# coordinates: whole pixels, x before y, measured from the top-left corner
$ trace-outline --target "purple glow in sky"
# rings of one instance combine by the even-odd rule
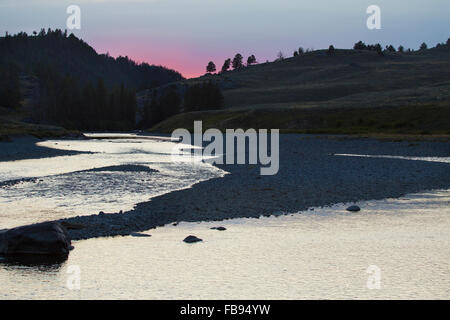
[[[81,30],[68,30],[84,39],[100,53],[108,52],[113,56],[126,55],[137,61],[166,66],[178,70],[187,78],[204,74],[207,63],[212,59],[219,69],[226,58],[232,58],[238,51],[245,57],[254,53],[258,61],[274,60],[280,50],[288,57],[299,47],[321,49],[333,44],[337,48],[351,48],[359,39],[369,43],[393,44],[397,48],[400,44],[405,47],[417,48],[424,41],[433,46],[439,42],[445,42],[450,36],[450,0],[378,0],[374,1],[356,0],[319,0],[311,1],[289,0],[92,0],[1,0],[0,5],[0,32],[15,33],[21,31],[30,32],[44,28],[66,29],[66,8],[73,3],[81,8]],[[368,30],[366,26],[366,8],[374,3],[381,8],[382,30]]]

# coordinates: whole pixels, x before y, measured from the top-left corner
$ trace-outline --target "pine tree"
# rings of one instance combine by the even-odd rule
[[[360,41],[356,43],[355,44],[353,48],[355,50],[367,50],[367,47],[365,43],[361,41]]]
[[[214,62],[210,61],[207,66],[206,68],[206,72],[209,73],[214,73],[216,70],[216,64],[215,66]]]
[[[330,45],[328,50],[327,53],[329,55],[333,55],[335,53],[335,49],[333,45]]]
[[[230,69],[231,63],[231,59],[226,59],[222,67],[221,71],[222,73],[226,72]]]
[[[240,53],[236,54],[232,62],[232,67],[234,70],[239,69],[243,67],[243,57]]]
[[[386,51],[391,52],[396,52],[396,50],[393,45],[388,45],[390,46],[386,46]]]
[[[252,56],[249,56],[247,60],[247,64],[248,66],[256,63],[256,57],[254,55],[250,55]]]

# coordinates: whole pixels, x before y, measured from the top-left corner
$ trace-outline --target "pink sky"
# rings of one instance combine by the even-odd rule
[[[137,62],[146,62],[157,65],[162,65],[180,72],[185,78],[197,77],[205,73],[205,68],[209,58],[204,56],[197,50],[187,43],[179,42],[178,43],[161,41],[157,44],[152,44],[141,39],[134,39],[130,37],[119,40],[116,40],[109,37],[94,37],[90,40],[85,40],[95,48],[98,53],[104,53],[109,52],[110,55],[116,57],[120,55],[128,57]]]
[[[440,42],[445,42],[449,36],[450,24],[448,17],[450,10],[450,0],[434,0],[430,2],[419,0],[378,0],[377,5],[381,7],[382,30],[368,30],[366,25],[368,4],[364,1],[346,0],[328,0],[309,1],[297,0],[125,0],[1,0],[0,5],[0,32],[16,33],[22,31],[29,33],[42,28],[65,29],[68,16],[66,12],[68,5],[76,3],[81,9],[81,30],[72,31],[101,53],[109,52],[111,56],[127,56],[135,61],[164,66],[179,71],[186,77],[194,77],[204,74],[207,63],[212,60],[219,70],[225,59],[231,58],[238,52],[246,58],[253,53],[259,62],[274,61],[279,50],[289,57],[298,47],[321,49],[333,44],[337,48],[351,48],[355,42],[362,40],[367,43],[380,43],[384,46],[389,44],[417,49],[423,41],[433,46]]]

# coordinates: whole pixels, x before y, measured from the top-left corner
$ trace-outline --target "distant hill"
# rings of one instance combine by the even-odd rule
[[[200,82],[211,81],[219,85],[223,91],[225,110],[184,113],[175,116],[153,127],[152,131],[170,132],[179,127],[192,128],[193,120],[204,120],[204,128],[280,128],[286,132],[333,133],[365,133],[370,132],[431,133],[450,134],[450,46],[446,44],[432,49],[407,52],[379,52],[363,50],[334,50],[332,54],[326,50],[319,50],[274,62],[248,66],[237,70],[181,81],[173,85],[185,88]]]
[[[149,87],[183,79],[181,74],[173,70],[160,66],[150,65],[146,63],[138,64],[126,57],[113,58],[105,54],[99,54],[85,42],[72,34],[68,34],[59,30],[42,30],[39,34],[31,35],[23,33],[11,36],[0,37],[0,65],[12,63],[18,66],[23,72],[31,73],[40,66],[50,67],[63,76],[67,74],[83,83],[91,82],[95,83],[101,77],[108,88],[123,83],[126,87],[138,90]]]
[[[89,45],[72,34],[58,30],[43,30],[30,36],[25,33],[0,37],[0,119],[4,126],[11,120],[15,121],[13,133],[18,133],[23,128],[30,127],[19,122],[57,126],[78,130],[130,130],[136,128],[136,104],[135,91],[184,79],[179,72],[163,67],[151,65],[146,63],[138,64],[126,57],[114,58],[104,54],[99,54]],[[32,129],[39,131],[39,126]],[[7,130],[3,130],[5,136]]]

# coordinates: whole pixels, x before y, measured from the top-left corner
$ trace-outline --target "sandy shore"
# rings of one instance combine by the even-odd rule
[[[280,170],[276,176],[260,176],[258,165],[219,165],[220,168],[230,173],[222,178],[213,179],[196,184],[191,188],[169,193],[139,204],[131,211],[120,213],[110,213],[64,219],[66,222],[82,224],[87,227],[80,230],[70,230],[71,237],[75,240],[106,236],[125,235],[180,221],[216,221],[234,218],[280,215],[333,204],[398,197],[410,193],[433,189],[445,189],[450,187],[450,163],[400,159],[338,156],[334,154],[389,155],[411,157],[450,157],[449,142],[384,142],[367,139],[336,140],[302,135],[280,135]]]

